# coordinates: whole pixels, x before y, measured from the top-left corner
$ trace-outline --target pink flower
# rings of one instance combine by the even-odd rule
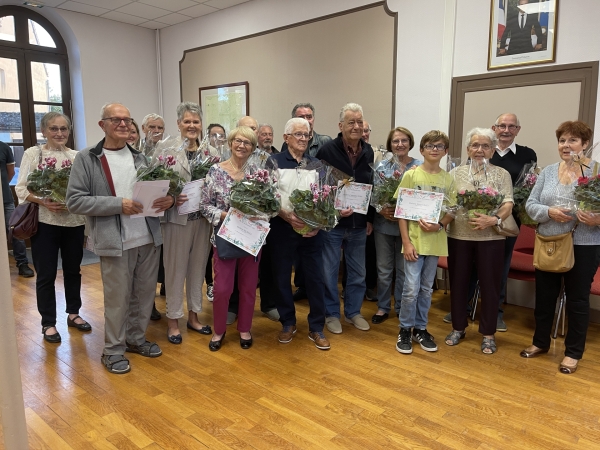
[[[56,165],[57,161],[55,157],[48,157],[44,159],[45,163],[45,166],[48,168],[54,169]]]
[[[399,170],[395,170],[393,173],[393,177],[396,179],[399,179],[401,175],[401,172]]]
[[[68,168],[72,166],[72,162],[71,161],[67,159],[68,160],[63,160],[62,165],[61,163],[61,168]]]
[[[464,190],[460,190],[458,193],[461,195],[465,195],[466,191],[463,189]]]

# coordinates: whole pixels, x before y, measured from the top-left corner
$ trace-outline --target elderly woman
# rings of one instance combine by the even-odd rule
[[[589,147],[593,132],[588,125],[580,121],[569,121],[561,124],[556,131],[558,142],[558,151],[561,162],[546,167],[540,175],[526,204],[526,212],[539,224],[537,232],[543,236],[552,236],[566,233],[574,229],[574,267],[565,273],[553,273],[535,269],[536,289],[535,320],[536,324],[532,345],[523,350],[520,355],[525,358],[532,358],[548,352],[552,341],[550,337],[557,299],[563,282],[566,296],[566,306],[568,322],[568,329],[565,341],[565,356],[559,366],[559,372],[566,374],[574,373],[583,354],[585,345],[589,319],[589,298],[592,282],[600,262],[600,215],[579,210],[574,216],[568,209],[554,205],[564,203],[565,198],[571,197],[578,178],[583,175],[587,177],[598,172],[597,165],[584,156],[583,152]]]
[[[189,200],[185,194],[177,196],[175,208],[167,209],[162,227],[164,244],[163,249],[166,291],[166,313],[168,321],[167,337],[171,344],[181,344],[182,340],[178,320],[183,317],[183,300],[184,282],[186,286],[188,316],[187,329],[206,335],[212,334],[211,326],[201,324],[197,315],[202,311],[202,287],[210,246],[210,225],[200,212],[196,212],[180,215],[177,207]],[[172,167],[187,181],[191,181],[190,161],[196,157],[199,146],[199,139],[202,128],[200,105],[190,102],[183,102],[177,106],[177,125],[180,132],[180,136],[157,146],[155,157],[162,151],[176,156],[176,164]]]
[[[382,209],[375,217],[373,225],[377,259],[377,274],[378,310],[371,320],[376,325],[388,319],[391,308],[391,296],[394,277],[394,264],[395,266],[395,286],[394,290],[395,308],[397,314],[399,313],[404,281],[404,259],[402,253],[402,243],[398,223],[398,219],[394,218],[394,205]],[[387,178],[392,177],[395,166],[393,162],[397,161],[407,169],[422,164],[421,160],[410,157],[408,153],[414,146],[414,138],[411,132],[403,127],[397,127],[389,132],[385,148],[396,157],[391,161],[380,164],[378,170]]]
[[[475,213],[472,219],[461,214],[448,226],[448,260],[451,289],[451,314],[453,330],[446,338],[446,344],[452,346],[457,345],[466,335],[468,294],[471,275],[470,267],[476,266],[478,271],[482,300],[479,328],[479,332],[483,335],[481,349],[484,354],[494,354],[497,349],[494,335],[496,330],[497,308],[500,294],[504,256],[505,237],[496,233],[493,227],[499,224],[511,214],[513,203],[512,181],[510,175],[506,170],[488,163],[497,145],[497,139],[492,129],[474,128],[466,135],[466,147],[471,163],[457,168],[450,172],[455,178],[457,191],[472,191],[480,188],[491,187],[497,190],[503,197],[501,206],[494,215]]]
[[[250,256],[233,259],[220,259],[213,235],[214,271],[214,298],[213,303],[214,333],[209,344],[210,351],[218,351],[221,347],[225,336],[229,299],[233,291],[236,267],[238,271],[237,279],[239,291],[239,314],[237,328],[240,333],[240,345],[242,349],[249,349],[253,343],[250,331],[255,303],[260,255],[256,258]],[[231,157],[224,161],[211,167],[206,177],[206,184],[201,201],[201,212],[215,228],[224,220],[230,207],[230,189],[234,182],[244,178],[247,161],[257,146],[257,136],[251,128],[242,126],[234,129],[229,133],[228,142],[231,152]]]
[[[140,144],[141,140],[139,127],[135,120],[132,120],[132,122],[130,126],[130,133],[129,137],[126,142],[132,147],[137,150],[141,149],[140,148]]]
[[[40,147],[32,147],[26,150],[23,157],[17,185],[15,189],[20,202],[33,202],[40,205],[38,231],[31,239],[33,263],[37,274],[36,283],[36,294],[38,310],[41,316],[42,332],[46,341],[52,343],[61,343],[61,337],[56,328],[56,303],[55,282],[57,274],[59,249],[61,254],[67,318],[67,325],[82,331],[91,331],[91,326],[78,315],[82,304],[80,292],[81,284],[80,265],[83,257],[84,217],[68,212],[64,203],[57,202],[47,197],[41,198],[27,190],[27,173],[36,169],[39,163],[50,157],[56,158],[56,168],[60,168],[65,161],[72,162],[77,152],[66,147],[71,128],[70,119],[61,113],[51,112],[43,116],[40,127],[42,135],[46,138],[46,144]]]

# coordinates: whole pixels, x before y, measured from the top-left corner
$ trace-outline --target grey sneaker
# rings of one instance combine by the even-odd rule
[[[123,355],[105,355],[103,354],[101,358],[101,362],[110,373],[117,374],[123,374],[128,373],[131,369],[129,362]]]
[[[351,323],[358,329],[362,331],[366,331],[370,330],[370,326],[368,323],[361,314],[357,314],[351,318],[345,318],[345,322]]]
[[[429,352],[434,352],[438,350],[438,348],[434,341],[433,336],[426,330],[420,330],[415,328],[413,329],[412,338],[414,341],[419,343],[422,349]]]
[[[501,332],[506,332],[507,330],[507,326],[502,317],[498,316],[497,321],[496,331]]]
[[[397,351],[403,354],[411,354],[413,350],[412,347],[411,334],[411,330],[407,328],[401,328],[398,338],[396,346]]]
[[[228,312],[227,314],[226,323],[227,325],[231,325],[232,324],[236,321],[237,317],[237,314],[232,312]]]
[[[446,323],[452,323],[452,320],[451,313],[449,313],[443,317],[443,321]]]
[[[279,321],[280,316],[277,309],[275,308],[268,311],[263,312],[264,315],[268,318],[273,321]]]
[[[159,346],[155,343],[149,341],[145,341],[142,345],[137,345],[126,343],[126,351],[128,352],[137,353],[143,356],[153,358],[162,355],[162,352]]]
[[[335,317],[331,316],[333,317],[327,317],[326,320],[326,326],[328,330],[332,333],[337,334],[341,334],[342,332],[342,327],[339,319]]]
[[[214,288],[213,284],[208,284],[207,287],[206,292],[207,298],[209,302],[213,302],[214,298]]]

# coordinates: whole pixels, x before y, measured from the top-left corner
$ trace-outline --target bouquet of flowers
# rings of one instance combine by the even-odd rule
[[[399,185],[403,174],[405,170],[405,166],[395,159],[391,153],[387,153],[384,157],[382,161],[373,168],[373,187],[370,204],[379,212],[386,207],[393,207],[397,203],[394,197]]]
[[[181,146],[168,146],[155,153],[149,166],[140,168],[137,173],[137,177],[136,181],[146,181],[169,180],[169,195],[177,196],[182,192],[185,181],[173,167],[177,162],[176,154],[184,149],[187,144],[186,140]]]
[[[63,160],[60,168],[56,168],[57,160],[55,157],[46,157],[42,163],[38,164],[37,168],[29,173],[27,179],[27,188],[32,194],[47,198],[59,203],[65,203],[67,187],[71,170],[72,163],[69,159]]]
[[[584,176],[580,177],[574,190],[574,197],[579,202],[578,209],[585,211],[600,212],[600,175],[593,175],[588,177]]]
[[[534,226],[538,224],[527,214],[525,209],[526,203],[537,180],[540,169],[534,161],[530,164],[526,164],[523,169],[518,179],[513,191],[513,197],[514,203],[513,212],[515,212],[523,225]]]
[[[209,170],[214,164],[218,163],[223,159],[218,155],[211,154],[209,147],[209,139],[207,134],[200,144],[197,155],[190,163],[190,170],[192,177],[192,181],[205,178]]]
[[[275,189],[276,178],[267,169],[253,169],[242,180],[234,182],[230,191],[230,205],[247,215],[257,217],[263,220],[268,220],[278,214],[280,209],[280,196]]]
[[[500,206],[504,197],[495,188],[488,186],[486,187],[481,187],[474,190],[460,190],[457,194],[457,202],[458,206],[463,208],[468,211],[469,218],[476,217],[474,213],[489,214],[497,210]]]

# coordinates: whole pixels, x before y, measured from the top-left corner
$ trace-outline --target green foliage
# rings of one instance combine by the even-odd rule
[[[462,190],[457,193],[457,204],[462,207],[468,210],[484,210],[489,213],[497,209],[501,204],[504,197],[492,188],[485,188],[474,190]]]
[[[586,211],[600,211],[600,175],[590,177],[581,177],[578,179],[578,183],[574,190],[574,198],[579,201],[579,209]]]
[[[37,169],[31,172],[27,178],[27,189],[34,195],[45,198],[49,198],[56,202],[65,203],[66,198],[66,194],[71,167],[61,169],[47,168]]]
[[[142,168],[137,171],[137,181],[146,181],[169,180],[169,189],[168,193],[171,195],[177,196],[182,192],[185,181],[177,172],[170,168],[168,168],[162,165],[158,165],[151,168]]]
[[[294,213],[311,227],[313,228],[330,229],[336,226],[339,213],[334,206],[334,197],[333,193],[324,197],[317,194],[318,198],[315,203],[315,194],[309,190],[300,190],[296,189],[291,194],[289,199],[294,208]]]
[[[266,219],[276,216],[279,212],[280,208],[280,200],[273,183],[265,170],[265,174],[263,178],[254,178],[250,176],[234,183],[233,184],[230,191],[230,200],[231,206],[250,216],[257,216]]]

